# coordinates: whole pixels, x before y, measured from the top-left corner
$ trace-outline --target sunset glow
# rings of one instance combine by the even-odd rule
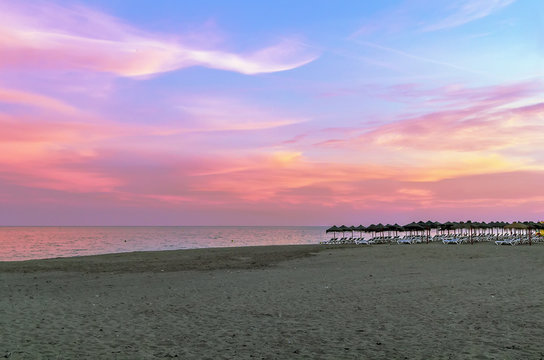
[[[407,223],[414,220],[544,220],[544,3],[540,0],[454,0],[446,6],[434,1],[333,2],[329,1],[224,2],[68,1],[0,1],[0,225],[296,225],[365,224],[376,222]]]

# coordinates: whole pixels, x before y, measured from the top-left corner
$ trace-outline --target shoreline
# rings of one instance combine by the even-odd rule
[[[22,272],[50,271],[125,272],[154,272],[194,270],[246,269],[266,267],[280,262],[313,255],[321,251],[345,248],[356,247],[356,245],[330,245],[308,244],[290,245],[239,246],[227,247],[202,248],[171,250],[145,251],[138,251],[66,257],[9,261],[0,261],[0,272]]]
[[[197,270],[249,269],[263,268],[282,262],[316,255],[321,251],[358,248],[362,249],[380,247],[400,248],[411,247],[418,248],[429,247],[433,248],[472,247],[509,248],[513,246],[498,246],[492,243],[484,243],[449,245],[439,243],[403,244],[385,244],[369,245],[345,244],[305,244],[240,246],[178,249],[172,250],[138,251],[37,259],[6,261],[0,261],[0,272],[70,271],[81,272],[163,272]],[[543,243],[534,243],[530,245],[518,245],[514,248],[525,248],[542,247]]]

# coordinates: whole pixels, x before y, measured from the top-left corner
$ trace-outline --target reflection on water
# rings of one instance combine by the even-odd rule
[[[197,248],[242,246],[263,245],[301,244],[315,244],[327,238],[325,234],[325,227],[0,227],[0,261],[22,260],[124,252]]]

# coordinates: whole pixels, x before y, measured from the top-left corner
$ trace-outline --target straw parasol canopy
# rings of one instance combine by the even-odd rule
[[[333,226],[327,229],[326,232],[327,233],[333,232],[333,233],[341,231],[337,226],[333,225]]]
[[[403,226],[404,228],[405,229],[411,231],[420,231],[424,230],[424,227],[419,224],[415,222],[413,222],[408,224],[407,224]]]
[[[428,220],[428,221],[420,225],[427,231],[427,243],[429,243],[430,233],[431,233],[431,229],[435,229],[438,228],[439,224],[440,223],[436,223],[430,220]]]
[[[338,228],[340,229],[338,230],[342,232],[342,236],[344,237],[344,233],[347,231],[352,231],[352,229],[351,228],[344,225],[342,225]]]
[[[532,221],[526,221],[522,223],[527,226],[527,229],[540,229],[544,228],[544,224],[538,223],[536,223]]]
[[[448,222],[440,224],[439,229],[442,230],[446,230],[448,234],[453,229],[454,223],[453,223],[449,221]]]
[[[505,225],[504,228],[507,229],[528,229],[527,225],[524,224],[520,222],[513,222],[515,223]]]
[[[360,226],[355,227],[355,230],[360,232],[361,238],[362,236],[362,234],[365,230],[366,232],[366,227],[362,225],[358,225]]]
[[[369,232],[375,232],[376,230],[376,225],[374,224],[370,224],[370,225],[366,227],[366,231]]]
[[[505,225],[504,228],[507,229],[525,230],[527,234],[529,237],[529,245],[532,245],[531,233],[529,230],[534,228],[534,226],[528,222],[524,223],[518,222],[514,222],[511,224]]]

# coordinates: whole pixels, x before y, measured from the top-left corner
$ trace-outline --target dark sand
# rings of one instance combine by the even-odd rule
[[[544,245],[508,247],[489,244],[463,245],[421,244],[417,245],[380,245],[365,247],[286,246],[213,249],[121,254],[0,264],[0,356],[17,359],[241,359],[544,359]]]

